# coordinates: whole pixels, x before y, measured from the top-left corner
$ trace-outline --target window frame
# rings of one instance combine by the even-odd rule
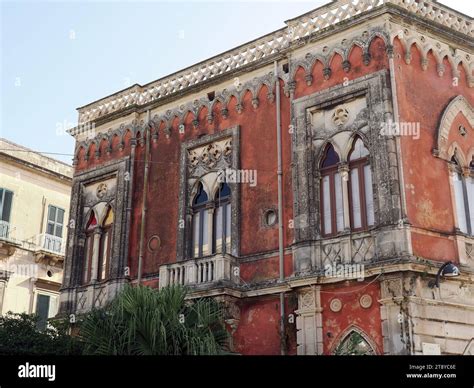
[[[95,232],[98,225],[96,216],[94,212],[92,211],[88,219],[85,229],[85,235],[83,257],[83,269],[82,284],[89,284],[91,280],[92,276],[92,261],[93,257],[94,237]],[[92,216],[95,221],[95,224],[91,225],[92,221]]]
[[[369,229],[367,213],[367,202],[365,186],[365,172],[364,170],[365,166],[370,165],[367,157],[365,157],[349,162],[348,188],[349,212],[349,216],[351,231],[354,232],[358,232],[365,231]],[[357,170],[358,180],[359,197],[360,205],[360,210],[361,226],[356,228],[354,225],[354,208],[353,199],[352,176],[352,170]]]
[[[64,209],[54,205],[50,204],[48,206],[48,211],[46,223],[46,227],[45,234],[56,237],[61,238],[63,237],[64,226],[65,214],[66,214]],[[58,217],[59,211],[63,211],[63,219],[62,223],[58,223]],[[50,220],[50,213],[51,209],[54,209],[54,220]],[[53,226],[53,233],[49,233],[48,230],[50,224],[54,225]],[[59,236],[56,234],[58,226],[59,227],[61,228],[61,233]]]
[[[352,142],[351,148],[348,154],[348,168],[349,168],[347,185],[348,185],[349,221],[351,232],[364,232],[375,226],[375,214],[373,215],[374,221],[373,225],[369,225],[368,218],[368,206],[366,188],[366,180],[365,167],[369,167],[372,178],[371,180],[373,185],[373,175],[370,160],[370,152],[365,143],[360,136],[355,136]],[[355,168],[357,171],[359,196],[360,210],[361,226],[356,228],[354,225],[354,209],[353,196],[352,173]],[[356,145],[359,140],[366,150],[368,154],[357,159],[350,160],[352,154],[355,150]],[[374,206],[373,189],[372,187],[372,206]]]
[[[200,180],[198,183],[198,188],[192,202],[193,202],[191,209],[192,215],[191,234],[192,238],[192,242],[191,246],[192,250],[191,255],[192,258],[201,258],[205,256],[203,251],[204,243],[203,245],[204,237],[204,217],[207,217],[209,223],[209,218],[208,211],[209,207],[212,203],[207,192],[205,191],[203,183]],[[195,226],[194,218],[197,214],[199,215],[198,224],[198,253],[196,257]],[[207,200],[198,204],[194,203],[200,194],[200,188],[206,194]],[[208,247],[209,245],[209,235],[208,237]],[[210,252],[212,252],[212,248],[211,246]],[[207,224],[208,228],[210,226]],[[210,253],[208,251],[207,255]]]
[[[231,238],[230,239],[229,245],[231,245],[232,239],[232,235],[231,224],[230,227],[230,232],[227,236],[227,229],[228,217],[227,213],[228,205],[230,205],[230,217],[232,214],[232,205],[231,201],[232,195],[232,190],[230,186],[227,182],[221,182],[215,194],[213,203],[214,209],[213,208],[212,227],[212,254],[223,253],[227,253],[228,247],[227,238]],[[221,238],[221,247],[222,251],[217,253],[217,211],[218,207],[222,209]],[[220,193],[224,184],[228,186],[229,194],[221,198]]]
[[[458,159],[454,155],[449,162],[452,168],[452,173],[451,177],[453,188],[452,193],[453,197],[454,207],[456,218],[456,223],[455,227],[462,233],[470,237],[474,237],[474,226],[471,221],[472,220],[471,213],[472,211],[474,214],[474,209],[471,209],[471,206],[474,207],[474,200],[470,204],[468,189],[467,185],[468,185],[467,179],[474,179],[472,172],[468,178],[463,173],[463,169]],[[463,206],[464,210],[464,221],[466,225],[466,231],[462,230],[460,225],[458,203],[456,193],[456,183],[455,179],[459,179],[461,185]]]
[[[0,198],[0,221],[4,221],[5,222],[10,223],[12,213],[13,205],[14,192],[11,190],[7,189],[3,187],[0,187],[0,189],[2,192]],[[5,197],[6,193],[7,193],[11,194],[10,209],[9,208],[8,220],[4,220],[3,217],[5,201]]]
[[[320,163],[320,172],[321,176],[320,183],[320,203],[321,225],[321,235],[326,238],[336,236],[342,232],[337,230],[337,214],[336,191],[336,186],[335,179],[337,174],[340,174],[339,170],[340,158],[332,144],[328,143],[325,148],[323,156]],[[327,176],[329,180],[330,210],[331,214],[331,233],[326,233],[325,223],[326,217],[324,209],[325,202],[324,189],[324,184],[323,179]],[[339,160],[335,164],[325,167],[321,167],[326,159],[331,148],[336,154]],[[342,198],[342,206],[344,206],[344,198]]]

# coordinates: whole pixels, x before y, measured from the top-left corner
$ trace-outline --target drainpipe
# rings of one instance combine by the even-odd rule
[[[129,259],[130,255],[129,248],[130,242],[130,238],[129,234],[131,223],[132,200],[134,191],[134,175],[135,165],[136,139],[133,139],[131,146],[130,164],[129,171],[129,179],[128,198],[126,212],[126,226],[124,244],[123,254],[126,255],[126,267],[128,267],[128,276],[130,276],[130,266]],[[125,270],[122,274],[125,275]]]
[[[279,242],[279,277],[280,283],[283,283],[285,278],[284,271],[284,261],[283,238],[283,210],[282,187],[282,153],[281,114],[280,91],[280,87],[278,73],[277,61],[274,61],[275,87],[276,99],[277,145],[277,166],[278,188],[278,232]],[[285,330],[285,293],[281,291],[280,296],[280,346],[282,355],[286,355]]]
[[[149,168],[150,148],[149,124],[150,120],[150,112],[148,109],[147,114],[147,124],[145,130],[145,158],[144,177],[143,188],[142,207],[142,211],[139,247],[138,274],[138,285],[140,285],[142,276],[143,256],[144,243],[146,220],[146,213],[147,209],[146,205],[148,186],[148,172]]]
[[[404,178],[403,167],[403,161],[401,149],[401,141],[400,136],[395,136],[396,146],[396,152],[398,168],[399,184],[400,188],[401,204],[401,219],[407,220],[406,199]],[[394,54],[389,55],[389,60],[390,78],[392,95],[393,111],[394,123],[400,123],[397,91],[396,86],[395,73]],[[408,254],[412,254],[411,249],[410,237],[409,233],[406,233]]]

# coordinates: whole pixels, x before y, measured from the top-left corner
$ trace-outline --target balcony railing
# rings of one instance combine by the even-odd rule
[[[4,239],[5,240],[10,238],[10,223],[2,220],[0,220],[0,239]]]
[[[38,235],[37,246],[37,251],[44,251],[53,253],[59,255],[65,255],[65,244],[63,244],[63,239],[59,237],[45,233]]]
[[[196,259],[170,264],[166,264],[160,267],[160,288],[172,285],[185,285],[189,286],[198,285],[211,285],[220,282],[227,282],[235,284],[239,284],[239,267],[236,261],[229,255],[218,254],[214,256]]]

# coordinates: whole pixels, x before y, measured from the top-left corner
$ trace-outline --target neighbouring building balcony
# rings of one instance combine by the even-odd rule
[[[192,259],[175,263],[162,265],[160,268],[160,288],[172,285],[195,286],[205,288],[211,288],[216,285],[226,285],[230,286],[239,284],[240,274],[240,270],[239,265],[235,259],[231,256],[226,254],[216,254],[216,255],[200,258]]]
[[[64,260],[65,252],[65,244],[62,238],[52,235],[46,233],[42,233],[37,236],[35,251],[36,261],[47,261],[51,265],[55,265],[55,264]]]
[[[17,243],[15,239],[11,237],[12,228],[11,224],[8,222],[0,220],[0,259],[4,259],[9,257],[13,255],[17,249],[21,244]]]

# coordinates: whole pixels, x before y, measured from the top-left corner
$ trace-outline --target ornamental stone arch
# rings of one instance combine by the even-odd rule
[[[96,211],[95,207],[92,207],[85,212],[85,215],[83,221],[82,230],[86,230],[88,224],[92,214],[93,214],[97,222],[98,225],[99,223],[98,219],[99,220],[97,211]]]
[[[377,347],[375,343],[368,334],[358,326],[352,324],[341,333],[336,339],[329,353],[329,354],[334,355],[378,355]],[[354,347],[357,347],[357,342],[361,345],[359,349],[364,352],[358,353],[346,353],[352,350],[348,345],[348,341],[352,341],[350,340],[354,339]],[[352,349],[355,351],[357,349]]]
[[[453,150],[451,146],[448,142],[450,132],[452,128],[454,121],[459,113],[462,113],[472,127],[474,127],[474,109],[464,96],[459,95],[450,102],[445,109],[442,115],[438,129],[435,153],[439,157],[445,160],[449,161],[452,156],[450,154]]]
[[[459,163],[460,167],[465,167],[468,163],[467,164],[468,160],[466,157],[464,153],[456,141],[454,141],[449,147],[447,153],[447,160],[451,161],[454,158]]]
[[[313,167],[314,171],[318,171],[325,156],[327,147],[331,146],[335,149],[334,150],[338,156],[340,161],[342,161],[343,150],[341,147],[341,143],[340,141],[336,141],[336,136],[342,134],[340,133],[337,134],[327,139],[319,146],[319,150],[315,159],[315,163]]]
[[[356,141],[360,138],[368,152],[369,152],[369,161],[370,159],[370,155],[372,155],[371,148],[369,140],[365,134],[360,132],[361,131],[351,131],[350,136],[346,143],[344,147],[342,156],[341,160],[345,162],[347,162],[349,157],[349,155]]]

